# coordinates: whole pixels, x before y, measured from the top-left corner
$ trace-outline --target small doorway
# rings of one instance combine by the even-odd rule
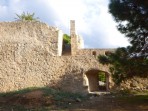
[[[91,92],[103,91],[107,91],[109,86],[108,82],[109,84],[109,80],[106,72],[101,71],[97,70],[91,70],[86,73],[86,74],[88,85],[88,91]]]

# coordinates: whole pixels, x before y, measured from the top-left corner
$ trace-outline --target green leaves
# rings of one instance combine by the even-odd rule
[[[148,2],[144,0],[110,0],[109,9],[109,11],[113,16],[115,20],[118,24],[118,26],[117,27],[120,32],[126,35],[126,37],[128,37],[131,44],[131,48],[134,49],[132,53],[137,53],[141,52],[142,48],[144,47],[146,43],[145,40],[148,36]],[[147,52],[148,54],[148,52],[145,51],[143,54],[144,57]]]
[[[106,65],[110,63],[110,61],[108,57],[103,55],[99,55],[98,57],[100,64],[101,62],[104,66],[106,63]]]
[[[39,18],[37,17],[38,18],[33,17],[35,16],[35,13],[29,14],[31,13],[26,12],[28,13],[23,12],[21,15],[17,14],[16,13],[17,18],[14,18],[18,21],[38,21]]]
[[[106,77],[104,72],[99,72],[98,76],[99,80],[99,81],[106,82]]]
[[[117,29],[126,36],[131,44],[131,45],[126,48],[118,48],[115,52],[110,54],[111,55],[106,55],[106,57],[101,57],[99,58],[101,63],[105,63],[107,61],[110,61],[107,63],[111,64],[110,70],[112,74],[114,82],[117,84],[120,84],[122,80],[135,76],[139,76],[146,77],[148,76],[148,46],[145,40],[148,36],[148,2],[145,0],[110,0],[109,9],[109,11],[113,16],[115,20],[118,24]],[[101,61],[106,61],[104,62]]]
[[[103,64],[110,64],[110,71],[112,74],[113,80],[116,84],[120,84],[123,80],[134,76],[147,77],[148,75],[148,59],[145,59],[137,57],[130,57],[130,50],[127,48],[117,48],[117,50],[113,53],[107,54],[106,56],[104,55],[99,56],[98,59],[99,57],[99,62],[101,62]]]
[[[63,40],[65,44],[71,44],[70,36],[66,34],[63,35]]]

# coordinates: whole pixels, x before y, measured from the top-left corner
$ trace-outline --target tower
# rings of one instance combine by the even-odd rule
[[[75,30],[75,22],[76,21],[72,20],[70,22],[70,30],[71,44],[71,55],[76,55],[77,49],[78,49],[77,36]]]

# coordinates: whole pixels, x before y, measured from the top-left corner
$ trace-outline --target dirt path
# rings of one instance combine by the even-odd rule
[[[148,101],[138,102],[139,101],[132,103],[131,102],[129,103],[128,101],[120,99],[118,99],[113,96],[98,96],[94,97],[91,97],[89,100],[85,101],[82,102],[78,104],[72,105],[71,109],[74,109],[70,111],[77,111],[75,110],[80,111],[148,111]]]

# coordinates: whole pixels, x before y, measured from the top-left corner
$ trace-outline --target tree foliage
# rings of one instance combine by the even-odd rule
[[[146,42],[146,38],[148,38],[148,1],[146,0],[110,0],[109,11],[113,16],[115,20],[118,24],[118,26],[117,27],[120,32],[126,35],[126,37],[128,37],[131,44],[129,52],[134,54],[138,53],[142,53],[143,56],[147,56],[148,54],[148,46],[146,47],[145,48]]]
[[[70,36],[66,34],[63,35],[63,40],[64,44],[71,44]]]
[[[98,76],[99,80],[99,81],[106,82],[106,77],[104,72],[99,72]]]
[[[137,76],[148,77],[148,43],[146,39],[148,39],[148,1],[146,0],[110,0],[109,9],[109,11],[113,16],[115,20],[118,24],[117,26],[118,30],[122,33],[127,37],[131,44],[131,45],[126,48],[117,48],[115,52],[113,53],[109,53],[105,56],[101,55],[100,57],[99,55],[99,61],[103,64],[110,64],[110,70],[112,74],[114,82],[117,84],[120,84],[122,80],[123,80],[130,77]]]
[[[111,64],[110,67],[110,71],[112,74],[113,80],[116,84],[120,84],[122,81],[123,80],[127,78],[130,78],[134,76],[146,77],[148,74],[148,59],[145,59],[136,57],[132,58],[129,56],[129,52],[128,48],[118,48],[116,51],[105,56],[101,55],[99,57],[99,61],[104,64]]]
[[[35,13],[29,14],[31,13],[26,12],[28,13],[23,12],[23,13],[19,15],[20,14],[16,14],[17,18],[14,18],[18,21],[38,21],[39,18],[37,18],[39,17],[35,18]]]

